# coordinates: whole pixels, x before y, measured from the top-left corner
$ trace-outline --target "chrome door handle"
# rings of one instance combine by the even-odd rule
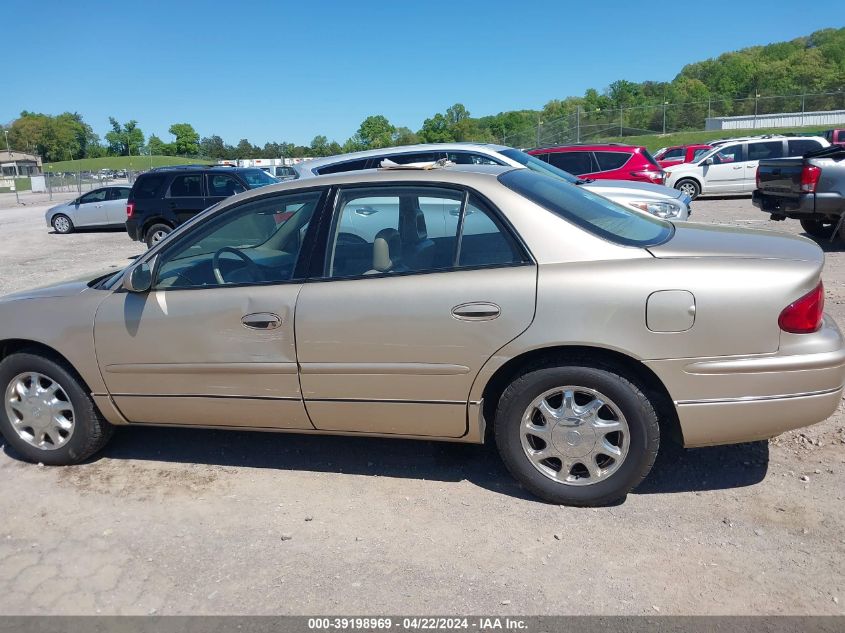
[[[243,325],[248,328],[259,330],[268,330],[275,329],[282,325],[282,320],[280,316],[274,313],[271,313],[254,313],[243,316],[241,320]]]
[[[476,321],[491,320],[497,318],[501,312],[500,306],[487,302],[468,302],[470,303],[461,304],[454,307],[451,312],[452,316],[457,319],[469,321]]]

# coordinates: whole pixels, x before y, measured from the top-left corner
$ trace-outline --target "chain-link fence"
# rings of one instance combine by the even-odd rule
[[[518,147],[525,147],[586,142],[635,136],[664,134],[686,131],[745,129],[761,129],[787,127],[816,126],[820,129],[836,126],[829,117],[818,117],[818,113],[843,112],[841,125],[845,125],[845,89],[834,92],[752,97],[739,99],[716,98],[680,103],[668,102],[642,106],[590,110],[578,105],[568,114],[552,120],[544,120],[541,115],[536,121],[526,121],[521,128],[509,131],[500,138],[503,144]],[[720,121],[725,117],[743,117],[732,125],[730,121]]]

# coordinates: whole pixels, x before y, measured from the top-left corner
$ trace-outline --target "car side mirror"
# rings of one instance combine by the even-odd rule
[[[143,293],[149,291],[152,285],[153,270],[149,263],[145,261],[132,267],[124,276],[122,282],[122,287],[129,292],[136,293]]]
[[[712,157],[708,157],[703,163],[703,165],[709,166],[714,164],[714,161]]]

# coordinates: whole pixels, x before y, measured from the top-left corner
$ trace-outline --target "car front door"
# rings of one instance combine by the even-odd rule
[[[712,164],[703,164],[704,192],[709,193],[742,193],[744,189],[745,167],[744,144],[735,144],[726,146],[715,153],[708,159]]]
[[[217,213],[167,245],[155,258],[152,289],[142,294],[116,290],[102,302],[96,313],[94,331],[96,354],[110,397],[127,420],[136,423],[312,429],[301,398],[294,341],[294,309],[302,284],[308,240],[313,240],[310,219],[326,200],[324,188],[253,198]]]
[[[73,224],[78,227],[106,225],[106,201],[108,188],[100,188],[92,191],[80,197],[77,205],[74,211]]]
[[[124,226],[126,219],[126,206],[130,188],[128,187],[109,187],[107,197],[105,204],[106,216],[106,224],[113,226]]]
[[[458,438],[466,433],[471,386],[482,365],[501,347],[525,330],[533,320],[537,272],[527,253],[500,220],[497,212],[471,193],[449,187],[419,185],[347,187],[338,191],[321,276],[305,284],[297,302],[296,325],[297,355],[305,405],[313,425],[320,430]],[[353,244],[341,235],[345,227],[361,224],[344,220],[354,216],[362,205],[378,209],[366,221],[381,223],[360,232]]]

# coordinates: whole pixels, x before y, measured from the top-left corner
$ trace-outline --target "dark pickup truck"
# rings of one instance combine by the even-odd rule
[[[806,233],[819,238],[831,237],[839,225],[840,219],[845,213],[845,147],[834,145],[810,152],[799,158],[761,159],[757,167],[756,187],[752,197],[753,204],[771,215],[772,220],[799,219]]]

